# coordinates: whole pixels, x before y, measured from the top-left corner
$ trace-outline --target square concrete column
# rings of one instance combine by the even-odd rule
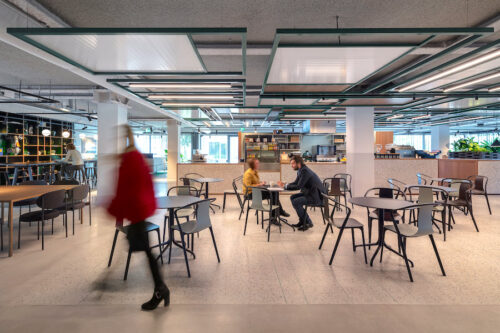
[[[449,125],[441,125],[437,126],[431,126],[431,150],[441,150],[442,154],[440,156],[447,155],[449,150],[450,138],[449,129]]]
[[[374,147],[375,142],[374,133],[374,107],[346,107],[346,159],[347,157],[346,167],[347,173],[352,174],[352,192],[353,196],[363,196],[366,190],[374,186]]]
[[[121,125],[127,124],[127,106],[123,104],[111,102],[97,103],[98,125],[98,163],[97,174],[98,180],[97,184],[98,202],[106,202],[110,197],[114,195],[115,191],[116,182],[118,174],[118,159],[116,159],[117,154],[122,153],[126,145],[126,140],[125,135],[121,129]]]
[[[178,178],[177,173],[177,165],[179,157],[180,128],[180,124],[175,120],[167,120],[168,149],[167,162],[167,181],[175,182]]]

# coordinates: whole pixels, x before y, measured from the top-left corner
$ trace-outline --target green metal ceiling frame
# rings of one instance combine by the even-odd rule
[[[187,75],[220,75],[216,72],[212,73],[208,72],[195,44],[192,37],[194,35],[238,35],[241,37],[242,59],[242,68],[241,75],[246,75],[246,28],[6,28],[8,33],[50,54],[74,66],[94,75],[157,75],[164,74]],[[29,37],[31,35],[97,35],[95,34],[106,35],[143,34],[185,35],[188,37],[197,56],[204,69],[204,72],[177,72],[173,71],[157,72],[96,72],[68,58],[56,51],[36,41]]]

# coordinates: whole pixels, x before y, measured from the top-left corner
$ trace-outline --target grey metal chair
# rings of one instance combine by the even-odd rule
[[[269,213],[269,224],[267,229],[268,239],[268,243],[270,240],[270,235],[271,223],[274,210],[277,217],[279,213],[279,205],[265,204],[263,201],[263,193],[269,193],[269,198],[271,194],[268,190],[262,188],[256,187],[252,187],[252,192],[251,203],[249,200],[248,202],[245,223],[243,235],[246,235],[246,232],[248,220],[248,214],[251,209],[256,211],[257,221],[257,225],[259,221],[259,211],[261,214],[261,219],[262,229],[264,226],[264,214],[265,212]],[[281,224],[279,224],[279,229],[281,234]]]
[[[241,189],[237,186],[242,182],[243,176],[239,176],[239,177],[234,178],[232,182],[232,189],[229,189],[224,191],[222,212],[226,211],[225,210],[226,203],[226,199],[228,195],[235,195],[238,201],[241,210],[243,203],[243,202],[240,195]]]
[[[433,236],[432,209],[435,204],[428,204],[424,205],[417,205],[414,207],[408,207],[408,209],[418,208],[418,221],[417,226],[409,224],[399,224],[395,222],[391,225],[386,225],[384,228],[383,238],[384,240],[386,231],[396,233],[399,243],[401,244],[402,256],[405,262],[410,280],[413,283],[413,279],[406,251],[407,238],[413,238],[427,236],[430,238],[435,254],[443,276],[446,276],[435,242]],[[419,201],[426,202],[433,202],[433,191],[429,188],[421,188],[419,194]],[[382,252],[381,254],[381,260],[382,258]],[[395,253],[399,255],[396,251]]]
[[[489,212],[490,216],[492,214],[487,191],[488,177],[479,175],[475,175],[477,176],[472,176],[468,177],[468,181],[469,180],[473,183],[473,187],[470,191],[471,195],[482,195],[485,197]]]
[[[36,204],[38,198],[37,197],[33,198],[19,201],[14,203],[14,207],[19,207],[19,215],[23,214],[22,213],[22,207],[27,206],[28,206],[29,211],[31,212],[31,206]],[[17,186],[39,185],[48,185],[48,183],[43,180],[35,180],[31,181],[24,181],[18,184]]]
[[[328,231],[330,229],[333,235],[333,227],[338,228],[339,232],[335,244],[329,263],[329,265],[332,265],[341,238],[345,229],[351,229],[353,251],[355,252],[357,247],[363,247],[365,264],[367,264],[366,244],[364,234],[364,225],[354,218],[350,218],[351,210],[347,205],[344,205],[334,199],[330,196],[323,194],[325,201],[325,206],[324,217],[327,221],[327,225],[324,232],[319,248],[321,250]],[[335,218],[334,214],[338,207],[343,207],[345,210],[345,218]],[[362,238],[362,244],[356,244],[354,230],[359,228]],[[333,209],[330,217],[329,215],[329,209]]]
[[[54,218],[58,217],[62,212],[58,209],[65,204],[66,192],[65,190],[58,190],[56,191],[50,192],[38,197],[36,204],[42,210],[28,212],[23,214],[19,217],[18,242],[18,248],[20,248],[21,230],[21,226],[22,222],[37,222],[39,227],[41,222],[42,225],[41,231],[42,241],[42,250],[44,250],[44,228],[46,220],[52,220],[52,235],[53,233],[53,226]],[[40,228],[38,228],[38,240],[40,236]],[[67,222],[65,225],[67,230]]]
[[[344,180],[341,184],[341,190],[343,193],[345,198],[347,193],[349,193],[350,198],[352,198],[352,175],[347,173],[336,173],[333,178],[339,178]],[[354,204],[351,204],[352,208],[354,208]]]
[[[196,188],[188,185],[183,185],[181,186],[175,186],[170,188],[167,192],[167,196],[171,196],[175,194],[175,195],[180,196],[199,196],[199,193]],[[178,216],[181,218],[185,218],[189,223],[190,216],[195,214],[195,207],[188,207],[183,209],[178,212]],[[166,236],[167,224],[169,217],[168,209],[164,216],[163,235],[163,242],[165,242]],[[194,243],[194,238],[193,241]]]
[[[131,225],[125,226],[117,225],[115,231],[112,247],[110,252],[110,256],[108,262],[108,267],[112,266],[111,265],[115,247],[116,245],[118,235],[121,231],[126,235],[130,226]],[[145,227],[145,232],[149,234],[149,232],[156,232],[158,240],[158,245],[150,246],[150,248],[159,247],[161,248],[160,230],[159,226],[151,222],[145,221],[146,226]],[[131,258],[132,252],[129,247],[126,265],[124,275],[124,280],[127,280],[129,267]],[[163,264],[163,256],[160,256],[161,263]]]
[[[475,228],[478,233],[479,231],[473,212],[472,202],[472,198],[470,190],[472,186],[470,182],[458,181],[460,182],[452,182],[449,186],[454,186],[459,185],[458,192],[458,196],[449,200],[448,201],[449,214],[448,219],[448,223],[449,231],[451,228],[451,223],[450,219],[455,222],[452,209],[456,208],[463,211],[465,215],[469,214],[473,222]]]
[[[185,186],[191,186],[197,189],[197,190],[199,194],[198,196],[200,196],[203,192],[204,183],[200,183],[195,181],[194,179],[199,178],[204,178],[204,176],[200,174],[196,173],[188,173],[181,177],[180,179]]]
[[[211,235],[214,247],[218,262],[220,263],[220,259],[210,218],[209,210],[211,202],[216,199],[206,199],[206,200],[177,209],[174,211],[175,215],[176,224],[171,227],[173,231],[179,231],[181,236],[181,241],[183,248],[184,255],[188,276],[191,277],[188,259],[187,256],[185,235],[194,235],[194,233],[198,233],[206,229],[210,230]],[[179,221],[179,217],[178,213],[189,207],[195,207],[196,215],[196,219],[181,224]],[[172,246],[169,247],[169,257],[168,261],[170,264]]]
[[[417,184],[420,185],[427,185],[431,183],[432,181],[432,177],[422,173],[418,173],[416,174],[417,178]]]

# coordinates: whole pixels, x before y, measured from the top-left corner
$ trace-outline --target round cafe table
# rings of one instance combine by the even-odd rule
[[[195,178],[191,179],[193,180],[200,183],[205,184],[205,199],[208,199],[209,197],[209,184],[212,183],[221,182],[225,180],[221,178],[211,178],[203,177],[201,178]],[[212,203],[209,205],[213,212],[213,208],[211,206],[217,206],[220,210],[220,206],[216,204]]]
[[[285,192],[293,192],[280,187],[275,187],[267,186],[269,187],[264,186],[263,188],[264,188],[270,192],[271,196],[270,201],[271,201],[271,205],[278,205],[280,198],[279,200],[280,193]],[[288,223],[288,220],[287,220],[281,216],[274,211],[273,211],[271,219],[272,217],[276,222],[280,223],[284,223],[286,225],[290,227],[295,231],[295,227]]]
[[[373,266],[373,262],[378,252],[384,247],[401,257],[403,257],[399,252],[393,249],[388,245],[384,241],[383,237],[384,227],[384,221],[385,211],[395,211],[408,208],[409,207],[415,206],[415,203],[408,201],[388,198],[368,197],[354,197],[348,200],[348,201],[355,205],[368,208],[373,208],[378,210],[378,239],[376,243],[370,244],[366,244],[366,246],[371,245],[376,245],[377,247],[372,257],[370,262],[370,266]]]

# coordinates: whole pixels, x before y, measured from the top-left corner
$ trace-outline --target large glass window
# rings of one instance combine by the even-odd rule
[[[431,134],[413,134],[415,135],[406,134],[404,135],[394,135],[394,144],[399,145],[408,145],[412,146],[417,150],[422,150],[431,151]]]
[[[201,153],[207,155],[207,161],[214,163],[228,163],[228,135],[206,135],[201,137]]]
[[[141,153],[146,154],[153,154],[154,157],[165,157],[165,151],[167,148],[167,135],[134,135],[135,144],[137,148]]]
[[[239,162],[239,158],[238,153],[239,152],[238,145],[238,137],[236,136],[230,136],[230,154],[229,163],[237,163]]]
[[[192,134],[182,134],[180,140],[180,152],[179,159],[180,157],[180,162],[187,162],[191,160],[192,158]]]

